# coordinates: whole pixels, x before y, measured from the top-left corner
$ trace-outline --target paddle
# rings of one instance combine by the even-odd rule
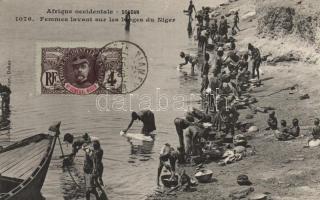
[[[67,168],[67,170],[69,174],[73,181],[80,190],[81,188],[81,187],[76,181],[72,175],[68,166],[66,166]],[[61,152],[63,157],[65,157],[62,146],[61,141],[59,136],[58,135],[58,140]]]

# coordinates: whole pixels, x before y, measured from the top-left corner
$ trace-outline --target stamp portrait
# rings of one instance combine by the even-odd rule
[[[45,47],[41,48],[41,94],[74,94],[78,95],[97,94],[121,94],[130,93],[140,88],[147,76],[148,70],[148,65],[147,58],[143,50],[137,45],[131,42],[123,41],[115,41],[106,45],[101,48],[81,47],[66,48],[60,47]]]

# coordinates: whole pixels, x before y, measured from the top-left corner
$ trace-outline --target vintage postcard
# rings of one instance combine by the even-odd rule
[[[320,138],[320,68],[320,0],[147,0],[0,0],[0,200],[182,200],[186,199],[199,200],[205,199],[224,200],[319,200],[320,176],[319,158]]]

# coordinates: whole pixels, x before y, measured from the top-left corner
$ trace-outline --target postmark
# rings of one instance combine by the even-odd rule
[[[115,69],[116,64],[110,64],[112,65],[105,64],[107,70],[106,74],[110,74],[112,70],[116,73],[112,76],[118,78],[116,81],[116,86],[110,85],[110,83],[106,82],[105,87],[109,89],[111,92],[124,94],[133,92],[141,87],[147,77],[148,71],[148,62],[147,57],[143,49],[136,44],[128,41],[115,41],[108,44],[101,49],[99,56],[99,60],[103,60],[107,61],[111,59],[100,59],[104,58],[110,54],[111,50],[117,49],[121,49],[121,56],[122,60],[121,61],[122,65],[121,69]],[[121,80],[121,84],[119,83]]]
[[[100,48],[92,47],[74,47],[70,48],[58,47],[42,47],[41,50],[41,94],[74,94],[78,95],[99,94],[124,94],[132,92],[138,89],[144,82],[147,76],[148,70],[148,65],[147,58],[143,50],[137,45],[131,42],[125,41],[114,41]]]

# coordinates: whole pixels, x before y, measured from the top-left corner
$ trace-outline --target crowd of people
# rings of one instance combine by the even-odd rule
[[[171,178],[174,179],[176,171],[176,161],[181,164],[186,163],[192,163],[195,158],[199,158],[207,159],[214,154],[214,158],[223,159],[220,163],[225,164],[239,160],[245,154],[237,154],[237,145],[246,148],[250,148],[247,144],[246,139],[242,133],[251,130],[248,128],[244,128],[239,120],[239,109],[246,106],[256,112],[257,108],[254,109],[254,104],[257,100],[249,95],[251,87],[259,87],[261,84],[259,69],[262,62],[262,57],[260,51],[254,44],[250,43],[247,46],[247,50],[242,52],[237,48],[234,36],[241,30],[239,27],[239,11],[233,12],[232,21],[232,26],[228,24],[227,16],[221,16],[218,24],[218,17],[210,17],[208,8],[203,8],[194,15],[197,21],[196,38],[198,42],[198,55],[192,55],[182,51],[179,56],[185,61],[178,66],[181,68],[189,63],[191,66],[191,75],[195,75],[195,70],[198,66],[202,79],[200,92],[202,100],[203,109],[194,109],[186,113],[184,117],[175,118],[174,123],[179,141],[179,146],[176,150],[169,144],[165,144],[160,154],[160,162],[158,170],[157,181],[159,186],[159,178],[164,165],[171,173]],[[297,138],[300,134],[299,119],[292,119],[292,125],[288,127],[285,120],[280,120],[280,128],[274,111],[272,111],[267,122],[268,130],[273,130],[275,138],[281,141]],[[313,139],[320,139],[319,119],[315,119],[312,133]],[[196,10],[191,0],[188,10],[189,18],[189,24],[192,20],[192,13]],[[225,156],[226,153],[230,153],[229,155]],[[250,152],[254,153],[254,149]]]
[[[221,16],[218,24],[218,18],[213,18],[209,16],[210,9],[203,7],[201,11],[196,12],[195,16],[197,23],[196,39],[198,40],[198,55],[195,56],[182,51],[179,56],[185,61],[178,66],[181,68],[189,63],[191,66],[191,75],[195,75],[195,67],[197,66],[201,73],[202,82],[200,88],[203,106],[202,110],[194,108],[185,114],[185,117],[176,118],[174,121],[179,141],[179,146],[176,151],[170,144],[165,144],[160,154],[160,164],[158,170],[157,182],[159,185],[159,178],[164,165],[171,173],[171,177],[175,178],[175,161],[182,163],[188,163],[193,162],[194,157],[208,157],[208,152],[214,149],[215,153],[220,152],[220,159],[224,151],[235,146],[247,144],[244,138],[235,133],[236,128],[240,129],[238,126],[239,115],[238,108],[239,103],[248,103],[248,99],[245,95],[248,89],[253,82],[258,83],[260,80],[259,67],[261,63],[261,57],[259,49],[252,44],[248,44],[248,50],[245,52],[238,51],[236,47],[236,41],[234,37],[240,29],[239,26],[239,12],[233,12],[233,23],[230,27],[226,16]],[[192,19],[192,13],[196,10],[191,0],[188,10],[189,18],[189,23]],[[225,141],[231,138],[232,144],[226,145]],[[249,71],[249,62],[252,66],[252,71]],[[168,161],[166,165],[164,161]]]

